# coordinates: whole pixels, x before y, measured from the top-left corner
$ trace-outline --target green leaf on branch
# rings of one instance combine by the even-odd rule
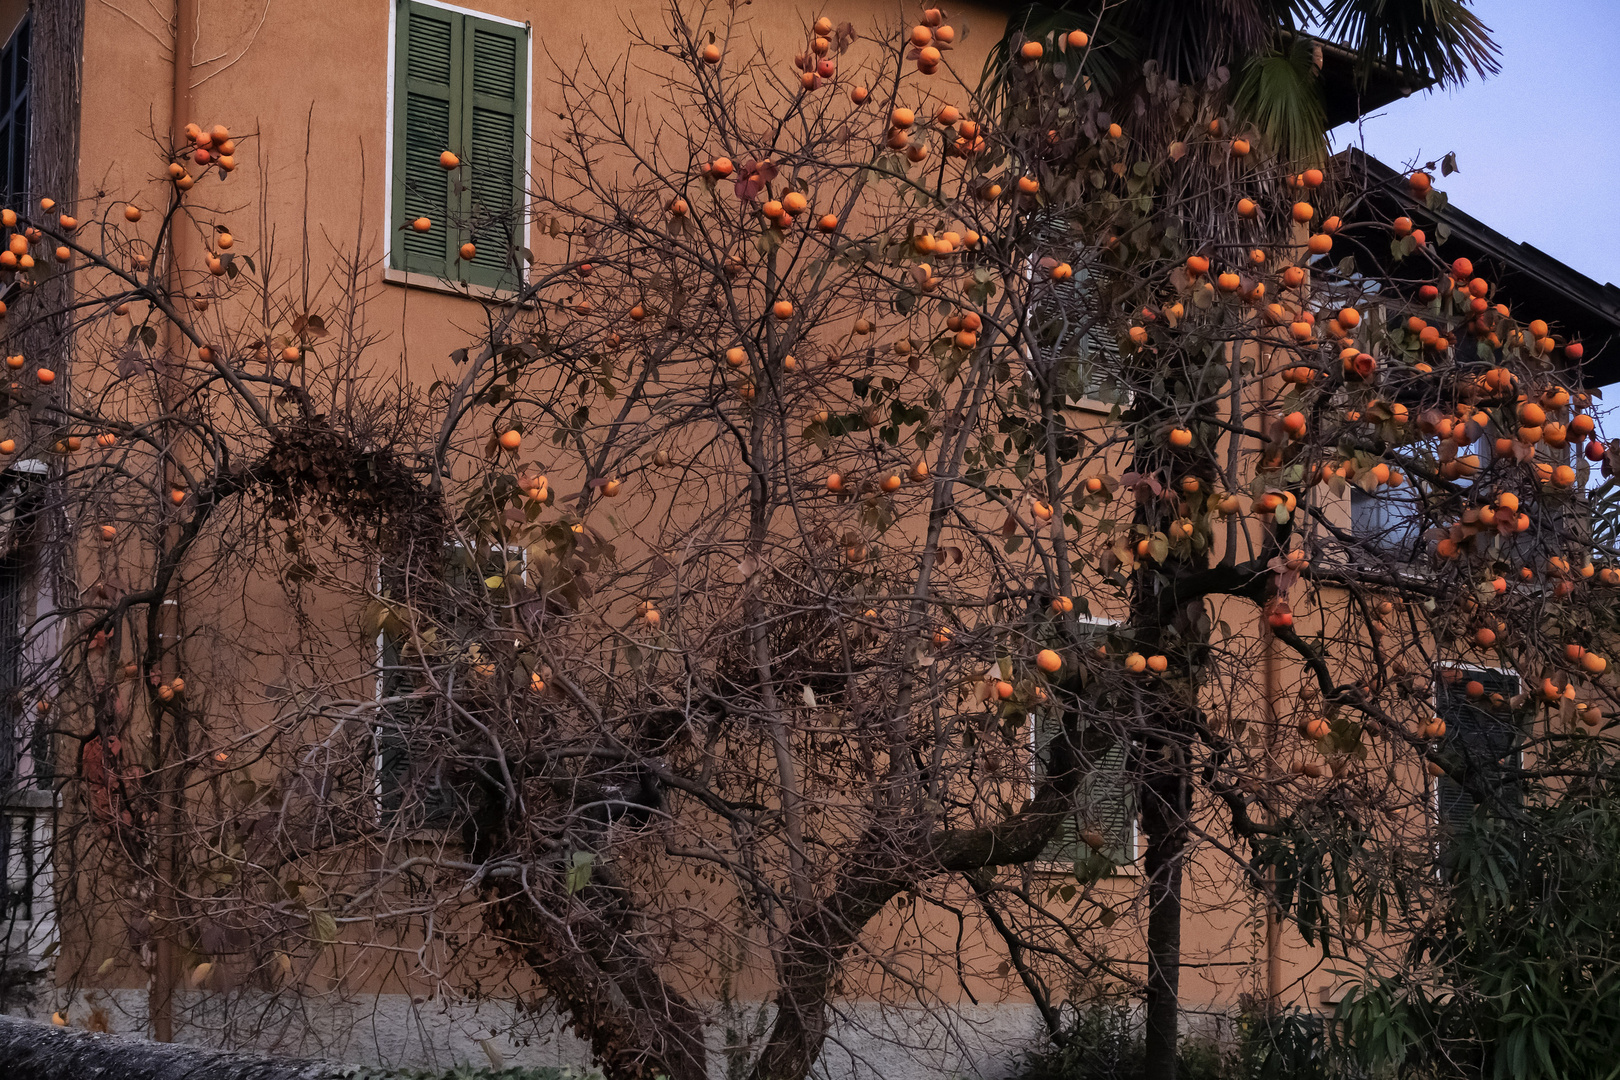
[[[583,851],[574,851],[565,878],[565,889],[569,895],[577,894],[590,883],[596,858],[595,852]]]

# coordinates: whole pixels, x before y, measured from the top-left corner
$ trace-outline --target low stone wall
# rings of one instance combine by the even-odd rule
[[[342,1080],[342,1067],[331,1063],[281,1059],[174,1044],[160,1044],[130,1037],[73,1030],[28,1018],[0,1015],[0,1074],[31,1080],[85,1080],[102,1076],[122,1080],[252,1080]]]
[[[303,998],[256,994],[187,992],[176,995],[176,1038],[196,1046],[251,1048],[270,1054],[364,1064],[446,1068],[461,1064],[583,1067],[589,1060],[588,1049],[552,1010],[531,1011],[509,1002],[415,1001],[404,995]],[[940,1080],[951,1077],[999,1080],[1013,1070],[1017,1056],[1035,1044],[1041,1031],[1037,1012],[1023,1004],[882,1007],[859,1001],[845,1005],[815,1073],[825,1080]],[[83,994],[67,1012],[71,1025],[104,1024],[113,1032],[140,1033],[147,1029],[146,994],[136,989]],[[734,1047],[711,1047],[711,1074],[718,1080],[735,1074],[731,1066],[750,1059],[771,1018],[766,1006],[751,1003],[726,1011],[716,1029],[729,1032]]]

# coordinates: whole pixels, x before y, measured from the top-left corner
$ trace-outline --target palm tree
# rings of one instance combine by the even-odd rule
[[[1187,84],[1222,83],[1239,124],[1252,128],[1285,160],[1299,162],[1320,159],[1330,121],[1354,118],[1330,115],[1328,90],[1321,75],[1324,41],[1343,43],[1335,52],[1348,63],[1343,73],[1365,90],[1374,80],[1396,78],[1408,89],[1460,85],[1472,75],[1487,76],[1499,71],[1498,49],[1486,26],[1465,0],[1063,0],[1017,5],[1010,14],[1003,47],[992,52],[986,74],[997,83],[1016,42],[1074,28],[1086,31],[1095,43],[1086,70],[1106,100],[1119,107],[1131,101],[1150,61],[1163,76]]]
[[[1079,29],[1091,36],[1084,69],[1106,110],[1168,148],[1215,117],[1258,136],[1259,149],[1278,167],[1268,171],[1275,181],[1294,168],[1325,159],[1328,129],[1413,90],[1454,85],[1499,71],[1498,48],[1467,0],[1062,0],[1017,6],[985,72],[992,93],[1010,86],[1009,65],[1022,42]],[[1149,838],[1145,1080],[1175,1080],[1180,952],[1180,867],[1186,839],[1190,777],[1165,774],[1143,784],[1143,823]],[[1225,199],[1193,196],[1178,209],[1191,247],[1236,239],[1236,224]],[[1167,79],[1200,90],[1201,110],[1196,117],[1147,115],[1166,96],[1150,92]],[[1188,161],[1209,174],[1182,191],[1223,192],[1232,167],[1223,154]],[[1257,170],[1248,174],[1255,194],[1264,197],[1264,181]],[[1017,113],[1010,94],[1004,94],[1009,118]]]

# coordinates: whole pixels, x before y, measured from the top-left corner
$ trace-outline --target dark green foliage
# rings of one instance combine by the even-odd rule
[[[1334,1067],[1326,1025],[1322,1017],[1296,1010],[1260,1011],[1243,1014],[1239,1021],[1239,1038],[1235,1055],[1227,1061],[1224,1077],[1240,1080],[1321,1080],[1345,1074]]]
[[[1252,838],[1252,865],[1257,875],[1272,871],[1277,907],[1292,922],[1306,943],[1320,948],[1325,956],[1333,955],[1333,943],[1387,927],[1391,909],[1406,902],[1406,875],[1427,872],[1427,867],[1404,866],[1378,845],[1371,831],[1335,801],[1308,803],[1275,825],[1276,832]]]
[[[1240,0],[1039,0],[1012,11],[1004,41],[988,58],[986,74],[992,86],[1000,86],[1019,43],[1079,28],[1092,36],[1086,70],[1114,113],[1124,117],[1144,64],[1150,63],[1165,76],[1185,84],[1204,83],[1224,70],[1236,77],[1229,89],[1239,125],[1256,129],[1284,160],[1303,161],[1320,157],[1323,147],[1323,103],[1312,58],[1312,44],[1299,36],[1307,27],[1324,26],[1327,40],[1347,42],[1357,54],[1361,78],[1376,65],[1394,66],[1413,84],[1456,85],[1472,73],[1491,74],[1499,70],[1498,51],[1488,28],[1463,0]]]
[[[1328,39],[1347,41],[1361,57],[1364,66],[1381,62],[1443,86],[1463,83],[1471,71],[1486,76],[1500,71],[1500,50],[1490,36],[1490,29],[1468,6],[1467,0],[1329,0],[1322,13]]]
[[[1329,1044],[1321,1017],[1296,1011],[1275,1012],[1253,1011],[1239,1016],[1235,1041],[1225,1044],[1202,1038],[1183,1038],[1178,1049],[1177,1080],[1322,1080],[1343,1074],[1330,1069]],[[1061,1041],[1026,1056],[1016,1080],[1138,1080],[1142,1077],[1143,1037],[1139,1023],[1124,1005],[1095,1005],[1075,1014]]]
[[[1413,1069],[1435,1077],[1501,1080],[1603,1080],[1620,1076],[1620,935],[1620,787],[1612,775],[1574,779],[1571,786],[1531,791],[1522,820],[1509,822],[1480,809],[1452,838],[1450,881],[1435,910],[1418,928],[1401,969],[1375,972],[1342,1003],[1343,1042],[1365,1066]],[[1541,762],[1548,772],[1603,768],[1596,752],[1577,747],[1563,760]]]
[[[1296,149],[1293,158],[1301,159],[1312,156],[1302,150],[1320,145],[1322,132],[1326,129],[1325,109],[1317,83],[1318,75],[1309,41],[1296,39],[1274,51],[1257,54],[1247,60],[1231,93],[1236,115],[1245,117],[1275,145]]]

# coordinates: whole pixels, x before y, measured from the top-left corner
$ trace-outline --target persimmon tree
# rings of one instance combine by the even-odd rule
[[[223,127],[163,148],[171,177],[126,201],[18,211],[13,289],[27,295],[51,258],[77,268],[72,305],[8,316],[71,321],[72,385],[21,357],[5,402],[30,425],[0,450],[51,462],[49,498],[78,536],[78,591],[45,620],[62,642],[33,678],[70,808],[57,861],[79,889],[64,893],[64,981],[74,991],[144,968],[164,1003],[173,985],[233,995],[246,1025],[283,1001],[359,987],[545,994],[612,1077],[706,1077],[714,1027],[739,1000],[765,1002],[758,1040],[733,1051],[759,1080],[799,1080],[826,1050],[845,999],[915,1000],[961,978],[1029,993],[1057,1038],[1063,997],[1111,983],[1146,1000],[1148,1076],[1173,1077],[1188,860],[1219,858],[1322,950],[1360,958],[1435,906],[1429,784],[1442,774],[1491,813],[1515,818],[1502,754],[1482,758],[1435,717],[1436,671],[1500,661],[1525,687],[1455,691],[1513,733],[1513,750],[1574,746],[1604,768],[1612,541],[1593,532],[1587,458],[1612,471],[1579,385],[1580,346],[1494,298],[1487,268],[1444,262],[1410,221],[1366,221],[1355,176],[1284,160],[1233,122],[1220,79],[1181,85],[1144,70],[1137,110],[1112,118],[1085,79],[1094,44],[1083,27],[1021,38],[994,94],[952,77],[953,25],[935,9],[899,35],[817,20],[794,59],[752,43],[746,22],[698,22],[677,11],[612,62],[571,68],[558,130],[541,144],[521,217],[448,222],[483,237],[510,228],[510,291],[482,303],[482,328],[422,377],[385,378],[365,316],[374,251],[365,236],[321,284],[224,233],[207,201],[237,160]],[[1092,887],[1111,865],[1092,795],[1111,761],[1145,832],[1142,897],[1121,912]],[[1079,818],[1080,857],[1054,875],[1048,853]],[[1146,943],[1139,975],[1109,943],[1130,929]],[[95,929],[122,920],[137,949],[106,951]],[[1444,202],[1419,170],[1401,183],[1431,212]],[[1352,487],[1379,509],[1377,529],[1350,514]],[[631,67],[656,78],[645,99],[624,93]]]

